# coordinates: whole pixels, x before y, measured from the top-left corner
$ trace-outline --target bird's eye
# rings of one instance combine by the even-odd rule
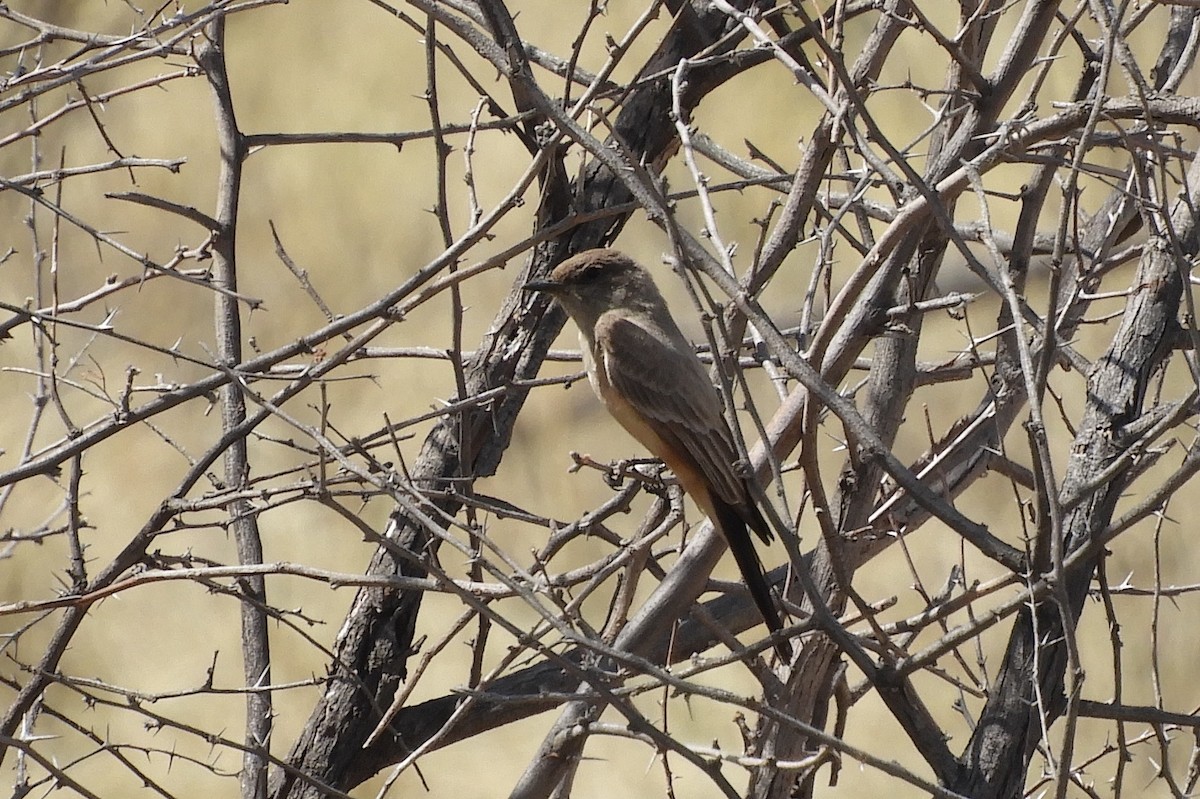
[[[593,281],[601,275],[602,271],[600,264],[595,264],[588,266],[577,273],[576,280],[577,283],[588,283]]]

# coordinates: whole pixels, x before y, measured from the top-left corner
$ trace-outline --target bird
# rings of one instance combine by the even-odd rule
[[[749,530],[768,545],[775,537],[756,502],[747,477],[737,469],[737,451],[716,390],[699,358],[676,324],[666,302],[646,268],[616,249],[601,248],[581,252],[560,263],[545,279],[528,281],[523,288],[554,297],[579,329],[580,343],[589,383],[604,407],[629,434],[673,471],[683,489],[717,527],[731,550],[747,588],[769,629],[776,634],[784,629]],[[786,640],[776,637],[775,649],[784,661],[790,660],[791,649]]]

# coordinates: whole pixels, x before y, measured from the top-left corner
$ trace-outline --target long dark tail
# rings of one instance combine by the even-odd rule
[[[782,632],[783,624],[776,608],[763,567],[749,533],[747,522],[737,508],[713,496],[714,509],[718,518],[714,520],[718,523],[738,566],[745,583],[768,628],[774,633]],[[792,654],[790,644],[785,640],[776,638],[775,649],[785,662],[790,662]],[[763,529],[768,529],[763,521]]]

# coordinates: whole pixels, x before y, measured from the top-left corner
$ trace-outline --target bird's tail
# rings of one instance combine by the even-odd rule
[[[774,633],[782,632],[783,624],[775,605],[763,567],[749,533],[746,521],[734,506],[714,498],[716,519],[733,555],[743,579],[768,628]],[[792,652],[789,642],[778,637],[775,642],[775,649],[786,663],[790,661]]]

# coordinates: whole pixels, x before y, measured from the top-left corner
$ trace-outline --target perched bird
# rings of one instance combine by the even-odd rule
[[[667,304],[647,271],[628,256],[611,249],[594,249],[577,254],[559,265],[545,280],[528,282],[524,288],[554,296],[578,326],[589,383],[610,414],[639,442],[671,468],[685,490],[724,535],[751,595],[771,631],[778,632],[783,628],[748,528],[769,544],[774,535],[757,506],[746,479],[736,468],[738,457],[719,397],[706,371],[671,316]],[[775,647],[784,660],[790,659],[790,646],[778,640]]]

